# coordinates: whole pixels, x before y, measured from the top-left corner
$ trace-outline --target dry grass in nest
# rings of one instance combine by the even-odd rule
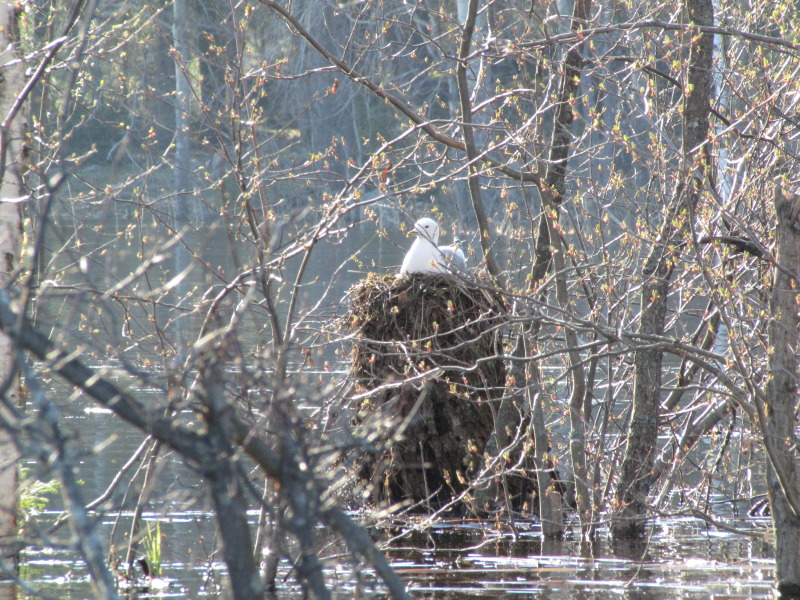
[[[383,455],[366,460],[363,476],[372,482],[374,500],[444,503],[463,490],[482,461],[483,449],[493,429],[493,413],[489,403],[503,395],[506,386],[504,361],[496,357],[502,354],[501,328],[505,321],[505,308],[500,295],[490,289],[446,275],[414,275],[410,277],[372,276],[354,286],[349,293],[351,305],[345,321],[355,340],[350,371],[356,393],[362,397],[355,407],[357,423],[383,427],[383,433],[377,436],[386,442]],[[435,368],[441,370],[424,384],[417,376]],[[363,397],[369,390],[378,390],[373,394]]]
[[[505,307],[499,294],[448,275],[415,275],[411,277],[372,276],[350,289],[351,306],[346,318],[348,327],[356,334],[351,366],[351,375],[362,390],[374,389],[388,382],[403,380],[435,367],[446,368],[449,382],[455,385],[454,392],[478,397],[495,385],[505,386],[505,374],[502,361],[485,359],[502,353],[500,330],[505,318]]]

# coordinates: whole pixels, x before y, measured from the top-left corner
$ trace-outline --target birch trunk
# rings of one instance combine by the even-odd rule
[[[15,104],[25,84],[24,64],[19,58],[16,47],[18,36],[18,8],[15,2],[3,2],[0,12],[0,69],[4,77],[0,78],[0,160],[0,268],[0,288],[8,285],[11,276],[18,268],[22,232],[19,201],[24,194],[20,171],[25,123],[24,112]],[[0,542],[16,535],[17,487],[17,449],[9,432],[0,429]],[[0,410],[7,410],[6,405],[19,406],[19,382],[15,366],[15,351],[12,341],[7,335],[0,333],[0,385],[7,386]]]

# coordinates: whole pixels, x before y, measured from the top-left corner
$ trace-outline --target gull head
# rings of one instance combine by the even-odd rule
[[[408,234],[408,236],[415,235],[425,239],[435,245],[438,243],[439,233],[439,226],[433,219],[425,217],[420,219],[415,223],[414,227]]]

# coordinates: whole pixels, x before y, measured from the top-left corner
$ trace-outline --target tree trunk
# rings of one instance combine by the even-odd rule
[[[537,254],[546,242],[548,250],[544,257],[547,265],[553,265],[557,299],[562,309],[569,310],[570,304],[564,254],[566,249],[559,230],[559,210],[566,188],[566,176],[570,149],[572,145],[572,126],[575,116],[572,106],[572,100],[577,97],[583,61],[583,43],[576,43],[568,51],[563,64],[563,72],[550,149],[549,166],[545,182],[548,190],[542,196],[543,217],[537,245]],[[583,406],[586,383],[582,359],[578,348],[578,338],[574,329],[568,327],[565,331],[565,339],[570,362],[571,395],[569,404],[570,422],[570,452],[576,489],[577,506],[583,533],[588,536],[593,534],[590,491],[586,469],[585,442],[585,418]],[[591,17],[591,0],[576,0],[573,7],[571,30],[576,33],[580,32]]]
[[[800,290],[800,195],[784,196],[776,183],[774,200],[777,219],[777,265],[775,270],[770,309],[770,322],[768,328],[770,353],[768,361],[769,379],[766,390],[766,416],[764,435],[773,446],[767,464],[767,484],[775,535],[776,578],[781,596],[800,597],[800,515],[795,511],[800,495],[800,476],[796,457],[797,439],[795,432],[796,420],[798,349],[798,315],[797,303]]]
[[[469,0],[466,7],[467,11],[464,23],[464,29],[459,50],[460,61],[456,70],[462,121],[462,131],[467,157],[469,162],[467,180],[471,202],[480,232],[480,241],[487,270],[500,288],[505,289],[505,277],[502,273],[496,257],[498,253],[496,245],[497,241],[490,231],[489,219],[486,213],[481,191],[479,169],[479,150],[476,144],[473,124],[470,85],[468,80],[469,56],[471,52],[472,40],[476,27],[479,0]],[[459,2],[459,17],[463,2]]]
[[[16,51],[18,28],[17,20],[19,7],[14,3],[3,3],[0,13],[0,48],[4,49],[0,57],[3,76],[0,80],[0,113],[3,123],[0,133],[0,167],[2,174],[0,181],[0,287],[8,286],[10,277],[18,267],[22,232],[19,202],[24,194],[20,164],[22,153],[25,119],[24,112],[14,107],[25,84],[24,65]],[[16,536],[17,486],[17,450],[9,431],[0,430],[0,541]],[[5,406],[17,407],[20,402],[18,377],[15,364],[16,354],[11,338],[0,332],[0,383],[5,389],[0,410],[9,410]]]
[[[172,27],[174,51],[175,85],[175,159],[173,171],[174,199],[174,230],[179,231],[188,225],[192,215],[190,188],[191,160],[190,151],[190,107],[189,100],[191,91],[186,72],[189,61],[189,51],[186,39],[186,0],[173,0],[173,22]],[[190,261],[188,252],[182,244],[176,244],[174,250],[174,276],[178,276],[188,269]],[[179,318],[175,320],[176,327],[174,332],[181,351],[185,351],[185,346],[188,342],[188,334],[183,320]],[[183,276],[175,287],[174,292],[179,303],[185,299],[188,292],[187,279]]]
[[[178,227],[186,226],[190,214],[189,199],[189,177],[191,169],[189,129],[189,96],[191,92],[185,71],[189,60],[188,47],[186,41],[186,7],[185,0],[173,0],[173,21],[172,28],[175,59],[175,162],[173,173],[175,192],[175,215]]]
[[[672,269],[670,249],[681,235],[680,218],[692,219],[702,181],[709,120],[713,57],[713,35],[709,33],[692,33],[688,71],[684,91],[682,154],[684,175],[669,206],[665,209],[663,229],[643,267],[639,332],[643,336],[664,334]],[[634,384],[631,419],[625,453],[615,493],[615,509],[611,525],[612,534],[616,537],[636,537],[645,533],[647,496],[653,482],[652,473],[657,441],[662,369],[662,352],[642,349],[634,354]],[[691,23],[710,27],[714,20],[712,0],[686,0],[686,9]]]

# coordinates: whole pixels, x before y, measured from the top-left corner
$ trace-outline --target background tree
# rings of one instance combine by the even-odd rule
[[[664,208],[661,228],[642,267],[643,284],[641,288],[639,334],[661,336],[665,331],[671,277],[676,265],[670,250],[680,244],[679,227],[693,218],[699,199],[699,191],[707,179],[709,166],[708,148],[709,118],[712,89],[713,55],[713,34],[701,30],[688,44],[688,59],[685,64],[685,79],[682,104],[680,173],[673,196]],[[633,392],[628,439],[615,494],[616,507],[612,532],[618,536],[638,536],[644,534],[644,521],[659,427],[659,414],[662,392],[663,353],[658,350],[642,350],[635,353]],[[712,2],[686,2],[685,18],[690,26],[714,26],[714,10]]]
[[[784,196],[777,181],[773,199],[777,218],[777,237],[776,262],[770,307],[773,317],[769,329],[769,341],[772,352],[769,359],[770,378],[767,385],[765,402],[766,416],[763,426],[770,457],[767,463],[767,482],[775,529],[778,590],[783,595],[790,597],[800,594],[800,568],[797,563],[797,544],[800,539],[795,504],[797,485],[797,465],[790,449],[795,447],[797,348],[798,317],[796,308],[798,297],[798,266],[800,259],[800,238],[797,233],[798,200],[796,195]]]
[[[0,46],[5,49],[0,57],[0,62],[4,75],[0,88],[0,113],[2,120],[0,127],[0,258],[0,286],[10,286],[20,274],[20,256],[22,235],[20,206],[26,195],[23,184],[24,168],[25,120],[26,113],[21,103],[25,86],[24,71],[18,57],[19,32],[17,7],[6,3],[0,10]],[[19,453],[12,430],[4,426],[0,431],[0,539],[10,540],[16,536],[17,495],[18,491],[16,465]],[[20,411],[20,398],[19,381],[16,365],[16,350],[10,338],[4,334],[0,334],[0,379],[3,391],[3,402],[0,406],[0,419],[4,424],[13,421],[11,415]],[[11,598],[16,597],[3,591],[1,596]]]
[[[23,191],[27,262],[0,299],[2,328],[13,338],[36,417],[10,412],[4,425],[37,478],[59,480],[75,540],[102,593],[111,594],[110,568],[137,555],[137,521],[177,479],[174,468],[193,483],[179,502],[212,506],[235,598],[255,597],[275,580],[272,566],[258,573],[262,550],[297,567],[293,575],[308,594],[325,598],[332,592],[322,566],[327,558],[347,565],[355,578],[372,566],[395,598],[406,594],[379,551],[340,508],[343,502],[359,507],[367,491],[354,475],[353,449],[374,451],[374,440],[351,427],[344,366],[350,340],[336,326],[345,289],[371,271],[394,273],[404,249],[403,230],[424,213],[438,217],[447,238],[459,232],[472,263],[492,277],[469,281],[500,291],[511,309],[503,358],[509,362],[509,392],[495,404],[495,446],[463,499],[476,514],[504,519],[550,514],[554,537],[563,530],[551,511],[557,489],[577,511],[587,537],[608,522],[617,536],[642,534],[658,516],[690,515],[716,522],[719,503],[742,511],[762,492],[747,444],[767,449],[775,522],[787,515],[781,502],[795,462],[782,443],[791,441],[796,366],[774,348],[791,348],[797,327],[779,306],[791,301],[779,274],[791,281],[774,231],[791,223],[770,200],[775,174],[793,187],[797,67],[796,8],[787,5],[661,1],[642,4],[398,1],[339,3],[261,1],[246,5],[187,2],[31,2],[20,15],[25,67],[35,75],[14,106],[30,101],[30,168]],[[81,498],[81,460],[120,440],[91,441],[62,417],[84,401],[97,402],[130,426],[136,447],[96,499]],[[504,486],[512,477],[539,483],[538,497]],[[33,545],[63,531],[59,521],[28,537]],[[779,579],[791,586],[795,567],[779,558]],[[110,532],[95,527],[91,517],[105,517],[119,523]],[[791,528],[777,548],[784,560],[795,539]],[[57,393],[56,379],[79,391],[75,397]],[[259,523],[248,522],[247,509],[258,509]],[[562,479],[550,485],[555,465]]]

